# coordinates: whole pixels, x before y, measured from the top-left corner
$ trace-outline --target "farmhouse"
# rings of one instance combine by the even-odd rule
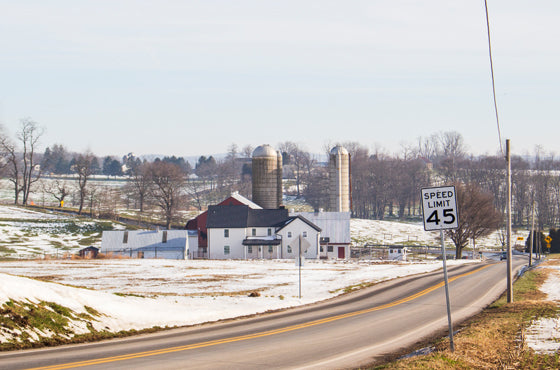
[[[185,227],[189,232],[189,252],[191,258],[208,258],[207,250],[208,244],[208,232],[206,227],[208,215],[208,211],[205,211],[197,216],[197,217],[188,221]],[[253,209],[263,209],[259,205],[244,197],[237,192],[234,192],[227,198],[218,204],[222,206],[241,205],[245,205]]]
[[[321,229],[316,225],[301,216],[289,216],[288,210],[282,208],[278,209],[255,209],[245,205],[218,205],[208,207],[207,223],[208,239],[208,258],[213,259],[270,259],[297,258],[301,247],[301,254],[307,258],[316,259],[319,255],[319,241]]]
[[[131,257],[132,258],[151,258],[174,259],[187,259],[188,253],[188,239],[186,230],[119,230],[117,231],[104,231],[102,235],[101,249],[101,253]]]

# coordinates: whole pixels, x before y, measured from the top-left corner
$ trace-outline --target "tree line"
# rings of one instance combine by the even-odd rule
[[[60,203],[70,199],[81,214],[85,208],[117,212],[118,208],[135,209],[141,213],[154,208],[159,210],[167,226],[180,218],[180,213],[188,208],[202,210],[236,191],[247,197],[251,198],[251,163],[252,145],[241,148],[232,143],[225,157],[202,156],[192,165],[182,157],[171,156],[151,161],[139,158],[130,153],[122,157],[110,156],[99,158],[92,153],[71,153],[60,143],[38,150],[44,130],[29,117],[21,120],[13,140],[4,131],[0,132],[1,174],[11,183],[15,204],[28,205],[32,193],[42,191]],[[357,142],[336,143],[345,147],[351,155],[352,217],[371,219],[417,219],[421,216],[420,188],[443,184],[455,184],[467,195],[461,218],[468,219],[465,209],[474,202],[473,193],[491,203],[475,207],[495,216],[490,210],[496,210],[501,224],[506,205],[505,160],[502,155],[473,155],[468,153],[462,136],[456,132],[444,132],[417,139],[416,143],[402,145],[400,152],[391,154],[377,148],[373,151]],[[534,216],[536,228],[556,227],[560,220],[560,161],[551,154],[537,147],[533,156],[512,156],[513,226],[524,227],[530,225]],[[313,155],[300,144],[288,141],[276,144],[277,149],[281,151],[284,163],[283,170],[287,193],[304,200],[314,208],[328,208],[328,173],[325,162],[332,144],[325,145],[323,155]],[[100,175],[125,179],[125,185],[105,192],[91,180]],[[456,237],[461,246],[466,238],[478,237],[473,230],[465,235]],[[47,182],[39,182],[48,176],[52,180]]]

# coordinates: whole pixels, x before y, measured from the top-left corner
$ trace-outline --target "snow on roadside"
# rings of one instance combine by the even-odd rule
[[[104,314],[94,326],[97,330],[105,328],[111,331],[171,326],[187,325],[247,315],[320,301],[340,294],[345,287],[368,282],[373,282],[440,269],[442,262],[386,264],[342,263],[315,261],[307,261],[302,269],[302,299],[298,298],[298,273],[293,261],[199,261],[141,260],[98,260],[94,261],[26,261],[0,262],[0,304],[9,299],[54,302],[78,312],[86,312],[85,305]],[[39,281],[6,273],[21,275],[52,278],[59,283]],[[262,296],[254,298],[247,296],[250,291],[259,291]],[[449,261],[450,264],[473,263],[467,260]],[[77,288],[61,284],[79,285],[89,289]]]
[[[534,320],[530,326],[525,330],[525,342],[527,346],[531,348],[536,352],[542,354],[554,354],[560,350],[560,317],[554,318],[541,318]],[[547,265],[546,268],[552,270],[545,282],[540,289],[542,292],[547,294],[547,300],[558,302],[560,303],[560,266]]]

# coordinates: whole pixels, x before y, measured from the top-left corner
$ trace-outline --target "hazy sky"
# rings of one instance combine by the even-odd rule
[[[198,155],[225,152],[232,142],[242,146],[293,141],[316,153],[328,143],[356,140],[373,150],[376,146],[395,153],[402,145],[441,131],[460,131],[471,152],[495,154],[500,147],[493,108],[484,5],[484,0],[363,0],[274,0],[202,0],[198,1],[84,0],[14,1],[0,0],[0,122],[13,135],[21,118],[30,117],[46,128],[42,148],[59,142],[72,151],[90,150],[99,155],[148,154]],[[513,153],[533,152],[537,144],[547,151],[557,151],[560,134],[560,0],[488,0],[498,104],[503,138],[511,139]]]

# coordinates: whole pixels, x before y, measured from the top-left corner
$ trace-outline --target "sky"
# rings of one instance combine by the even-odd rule
[[[389,1],[371,0],[281,0],[176,0],[151,1],[133,0],[82,0],[18,1],[0,0],[0,123],[13,138],[22,118],[30,118],[46,129],[41,139],[42,148],[58,143],[77,153],[89,150],[98,155],[151,154],[194,156],[226,152],[234,142],[239,148],[292,141],[311,152],[322,153],[327,145],[354,140],[371,149],[394,153],[436,133],[454,130],[462,135],[469,152],[476,154],[497,154],[501,140],[510,139],[513,154],[534,153],[536,146],[554,153],[560,132],[558,107],[560,78],[560,2],[556,0],[488,0],[500,131],[499,135],[494,112],[484,0]]]

